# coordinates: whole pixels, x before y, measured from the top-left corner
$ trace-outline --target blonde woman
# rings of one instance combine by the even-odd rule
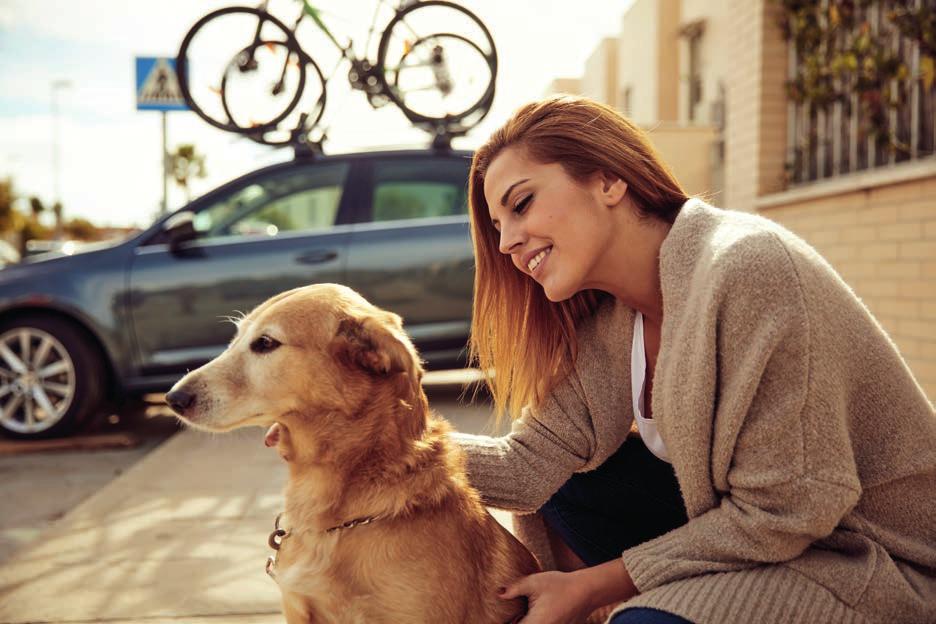
[[[488,381],[498,412],[514,415],[510,434],[500,438],[454,434],[467,455],[470,479],[488,505],[513,511],[516,531],[548,571],[518,580],[501,595],[529,597],[525,624],[579,622],[613,604],[612,624],[655,623],[936,622],[936,417],[932,406],[882,327],[827,262],[803,240],[766,218],[717,208],[687,196],[638,128],[613,110],[585,98],[554,97],[524,106],[474,154],[469,183],[471,226],[477,263],[471,350],[480,369],[496,371]]]

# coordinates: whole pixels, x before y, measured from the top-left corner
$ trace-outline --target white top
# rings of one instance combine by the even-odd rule
[[[633,399],[633,409],[641,437],[648,449],[657,457],[667,463],[671,463],[664,443],[658,433],[655,420],[643,417],[644,409],[644,398],[647,362],[644,343],[643,318],[641,312],[636,312],[634,325],[631,366]]]

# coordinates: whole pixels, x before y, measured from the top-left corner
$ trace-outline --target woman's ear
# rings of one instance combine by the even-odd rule
[[[621,178],[611,173],[603,171],[598,174],[599,192],[603,203],[608,206],[615,206],[621,202],[627,192],[628,186]]]

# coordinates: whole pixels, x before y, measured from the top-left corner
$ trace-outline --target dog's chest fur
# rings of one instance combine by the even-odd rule
[[[284,594],[289,594],[314,608],[319,621],[329,624],[348,621],[346,609],[348,603],[346,595],[347,588],[338,582],[332,569],[339,540],[339,535],[316,534],[290,535],[283,541],[273,571],[273,577]],[[340,614],[340,619],[332,619]]]
[[[329,584],[332,576],[330,568],[339,539],[339,535],[317,534],[291,535],[283,540],[274,569],[274,579],[283,590],[306,595],[321,593],[320,587]]]

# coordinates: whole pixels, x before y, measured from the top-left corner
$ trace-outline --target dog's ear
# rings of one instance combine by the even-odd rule
[[[421,375],[422,369],[414,348],[402,328],[402,323],[399,316],[390,312],[382,311],[376,315],[360,318],[348,317],[340,321],[332,347],[337,358],[350,366],[362,369],[374,375],[385,376],[403,372],[408,373],[417,383]]]

